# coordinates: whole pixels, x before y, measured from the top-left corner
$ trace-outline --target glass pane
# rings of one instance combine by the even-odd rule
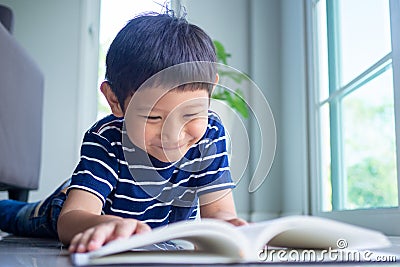
[[[340,85],[342,86],[348,83],[357,76],[367,69],[386,55],[391,51],[390,23],[389,6],[389,0],[340,0],[338,3],[338,12],[337,16],[338,22],[338,32],[339,36],[337,36],[340,66]]]
[[[344,208],[349,209],[387,207],[397,206],[397,183],[396,160],[396,152],[394,118],[393,90],[392,77],[392,69],[389,69],[381,75],[344,98],[342,107],[343,121],[344,161],[346,183],[344,195]]]
[[[320,145],[321,150],[320,153],[321,155],[320,160],[321,158],[320,167],[321,165],[320,173],[320,177],[322,177],[321,198],[322,202],[321,205],[322,211],[332,211],[332,195],[331,172],[331,157],[330,134],[330,125],[329,118],[330,120],[329,109],[329,104],[327,103],[321,107],[320,112],[320,138],[321,136]]]
[[[319,99],[321,102],[329,97],[329,87],[328,66],[327,33],[327,29],[326,24],[327,26],[326,15],[326,1],[318,1],[315,8],[316,12],[316,39],[317,59],[316,77],[318,77]]]
[[[170,8],[170,0],[101,0],[99,46],[99,52],[98,81],[99,86],[103,82],[105,74],[105,60],[108,49],[119,30],[123,28],[128,21],[139,14],[149,12],[162,12],[164,6],[168,5]],[[98,110],[97,118],[100,119],[110,113],[111,111],[105,98],[98,89]]]

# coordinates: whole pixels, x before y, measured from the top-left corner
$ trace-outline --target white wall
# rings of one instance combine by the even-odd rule
[[[251,211],[253,220],[256,221],[263,220],[278,216],[281,212],[282,192],[281,186],[282,180],[282,164],[281,160],[283,139],[282,140],[281,113],[282,106],[281,83],[281,58],[282,54],[281,43],[281,0],[252,0],[250,1],[251,35],[251,44],[250,48],[251,54],[251,76],[263,92],[270,105],[275,121],[277,136],[277,144],[274,162],[267,178],[263,184],[252,196],[253,207]],[[251,99],[255,103],[259,99]],[[260,142],[255,140],[257,145]]]
[[[32,1],[28,0],[0,0],[0,3],[11,7],[14,13],[14,35],[19,43],[24,47],[37,63],[44,73],[45,79],[42,151],[42,161],[39,190],[30,192],[30,201],[41,199],[50,193],[55,187],[72,174],[79,157],[79,145],[84,131],[78,131],[78,127],[86,127],[93,113],[95,119],[96,105],[96,100],[89,95],[86,100],[86,114],[82,113],[82,103],[80,97],[84,94],[88,95],[86,90],[92,90],[96,93],[96,85],[85,82],[85,77],[82,77],[82,67],[85,57],[82,53],[88,44],[81,44],[85,35],[81,33],[88,22],[86,12],[86,1],[74,0],[65,1],[43,0]],[[95,54],[97,43],[92,48]],[[92,88],[82,88],[83,85],[94,87]],[[96,72],[97,74],[97,66],[93,66]]]
[[[309,190],[307,186],[309,181],[308,159],[308,135],[307,112],[306,52],[305,41],[305,20],[304,1],[298,0],[282,0],[281,4],[282,10],[282,35],[281,40],[282,58],[281,62],[282,106],[281,112],[282,132],[282,160],[283,164],[282,173],[282,215],[299,214],[306,214],[311,211],[309,209]]]

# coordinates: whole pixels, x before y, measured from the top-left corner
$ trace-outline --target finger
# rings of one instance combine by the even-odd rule
[[[108,241],[109,237],[112,233],[113,231],[113,227],[109,227],[108,225],[101,225],[97,227],[96,227],[90,238],[90,240],[88,240],[87,249],[88,251],[92,251],[97,249],[99,248]]]
[[[139,221],[132,219],[124,219],[116,224],[114,232],[114,239],[122,238],[126,238],[130,236],[135,232]]]
[[[87,252],[88,243],[90,239],[92,234],[95,230],[95,228],[90,228],[84,232],[83,233],[79,240],[79,241],[76,245],[76,252],[81,253]]]
[[[229,221],[229,222],[234,225],[237,226],[246,225],[248,224],[247,221],[244,220],[240,218],[236,218]]]
[[[69,252],[72,253],[76,252],[77,244],[78,244],[80,239],[83,234],[84,233],[79,233],[75,235],[71,241],[68,249]]]
[[[87,246],[88,250],[91,251],[97,249],[106,243],[112,240],[116,239],[115,234],[116,229],[118,228],[118,223],[119,225],[122,220],[120,221],[113,221],[106,223],[101,224],[95,227],[95,231],[92,234]]]
[[[148,232],[152,230],[150,226],[147,224],[139,221],[137,225],[136,229],[134,233],[138,234]]]

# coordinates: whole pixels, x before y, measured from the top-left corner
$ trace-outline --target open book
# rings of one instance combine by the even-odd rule
[[[203,219],[199,221],[187,221],[174,223],[162,228],[157,228],[150,232],[133,236],[127,239],[112,241],[96,251],[85,253],[77,253],[70,255],[74,265],[85,265],[149,263],[156,264],[199,264],[232,263],[270,261],[303,260],[294,256],[293,249],[303,249],[296,250],[299,258],[306,251],[308,260],[318,260],[318,256],[311,253],[316,249],[323,252],[323,256],[328,256],[328,251],[349,252],[387,247],[390,243],[387,237],[379,232],[328,219],[310,216],[290,216],[262,222],[254,223],[244,226],[237,227],[222,221],[210,219]],[[175,250],[148,250],[143,248],[150,245],[170,240],[174,241],[179,244],[180,240],[189,241],[192,245],[189,249]]]

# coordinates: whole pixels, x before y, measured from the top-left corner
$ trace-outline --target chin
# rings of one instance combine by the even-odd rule
[[[164,162],[174,162],[179,160],[184,157],[185,154],[182,154],[178,153],[180,154],[168,155],[163,155],[162,157],[158,158],[160,160]]]
[[[179,151],[175,153],[161,153],[153,154],[152,156],[163,162],[174,162],[179,160],[182,159],[188,150],[188,149],[183,150],[185,151]]]
[[[179,160],[183,158],[190,148],[196,142],[190,142],[176,150],[164,151],[163,148],[157,145],[153,147],[153,151],[148,154],[150,154],[157,159],[163,162],[174,162]]]

